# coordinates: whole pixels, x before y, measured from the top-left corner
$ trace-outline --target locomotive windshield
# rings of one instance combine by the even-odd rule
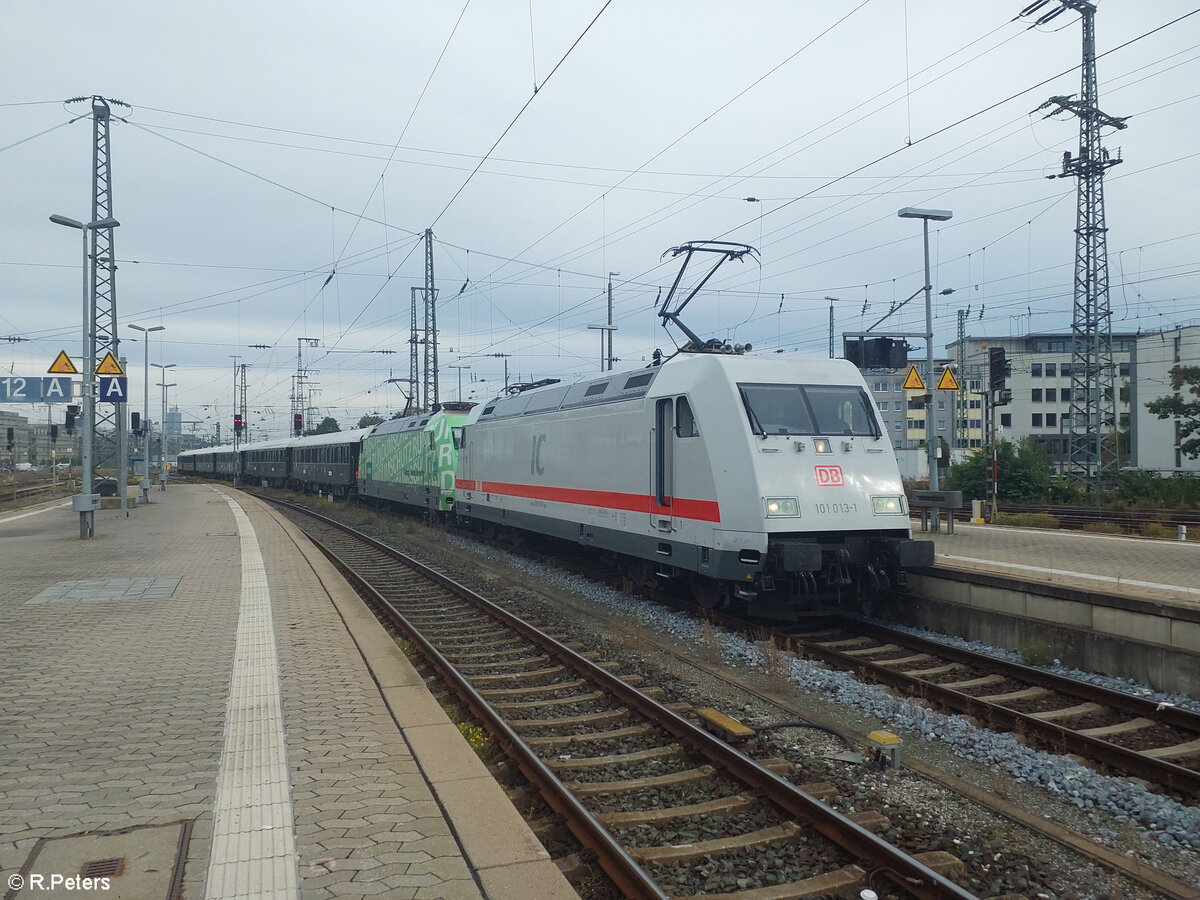
[[[861,388],[853,386],[776,384],[740,384],[739,389],[751,426],[755,433],[763,435],[841,435],[878,437],[881,433],[866,394]]]

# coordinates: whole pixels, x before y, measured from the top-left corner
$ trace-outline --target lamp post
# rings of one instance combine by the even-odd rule
[[[938,489],[936,429],[934,422],[933,395],[934,357],[932,313],[932,291],[929,255],[929,220],[946,221],[952,218],[952,211],[946,210],[928,209],[909,207],[898,210],[898,218],[922,219],[924,242],[924,263],[926,319],[927,357],[925,380],[926,438],[928,454],[929,474],[929,488],[932,492]]]
[[[835,351],[834,332],[835,328],[834,311],[834,305],[838,298],[827,296],[824,299],[830,302],[829,313],[829,359],[835,358]]]
[[[608,299],[607,312],[607,370],[611,371],[613,367],[613,332],[616,328],[613,323],[613,296],[612,277],[620,275],[620,272],[608,272],[607,299]]]
[[[56,214],[49,217],[53,223],[81,230],[83,254],[83,323],[82,327],[83,349],[83,378],[81,454],[82,476],[81,493],[73,499],[73,508],[79,512],[80,538],[86,539],[94,536],[94,509],[99,506],[98,498],[94,493],[93,464],[93,439],[95,423],[95,305],[89,269],[88,233],[96,229],[117,227],[120,223],[114,218],[110,217],[85,224],[77,220]]]
[[[452,364],[447,367],[458,370],[458,385],[457,398],[461,403],[462,397],[462,370],[471,368],[471,365]]]
[[[163,388],[162,399],[162,409],[160,423],[159,476],[161,490],[166,491],[166,448],[167,434],[166,425],[167,401],[167,388],[178,385],[174,383],[165,383],[167,369],[177,366],[173,363],[168,364],[150,364],[162,370],[163,382],[155,385]]]
[[[605,371],[605,336],[604,332],[608,332],[611,341],[611,332],[617,329],[617,325],[607,324],[588,324],[588,329],[601,331],[600,344],[600,371]],[[609,367],[611,369],[611,361]]]
[[[142,423],[143,435],[143,476],[140,487],[142,495],[140,500],[141,504],[150,504],[150,490],[149,457],[151,426],[149,417],[148,378],[148,335],[153,332],[165,330],[165,326],[159,325],[146,328],[135,324],[129,324],[128,328],[144,333],[144,398]]]

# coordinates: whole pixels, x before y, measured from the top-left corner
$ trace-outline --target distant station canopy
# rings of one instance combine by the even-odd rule
[[[873,338],[843,337],[844,358],[861,369],[898,369],[907,365],[909,347],[906,340],[883,337]]]

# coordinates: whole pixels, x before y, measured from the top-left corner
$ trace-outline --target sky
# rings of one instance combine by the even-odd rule
[[[411,289],[425,285],[425,230],[432,231],[441,400],[489,398],[510,382],[596,373],[612,280],[615,368],[635,368],[686,339],[656,314],[680,269],[669,248],[708,239],[753,245],[756,252],[724,264],[683,311],[684,322],[701,336],[752,344],[753,352],[827,356],[831,306],[839,356],[843,332],[909,333],[915,359],[924,356],[925,306],[923,268],[922,223],[896,217],[903,206],[952,210],[952,220],[930,224],[935,352],[943,354],[964,311],[968,336],[1014,336],[1071,329],[1077,183],[1060,174],[1064,151],[1078,152],[1078,120],[1040,107],[1051,97],[1080,93],[1081,19],[1070,11],[1039,27],[1014,4],[917,0],[768,0],[735,6],[704,0],[492,0],[211,3],[64,1],[0,6],[0,373],[41,376],[61,349],[81,358],[81,252],[77,233],[49,222],[50,214],[91,220],[92,137],[90,96],[114,99],[110,137],[118,318],[136,408],[141,406],[144,357],[172,368],[170,396],[190,431],[230,433],[235,364],[246,364],[251,433],[257,439],[286,434],[298,361],[311,374],[313,411],[351,428],[367,412],[387,416],[403,407],[409,368]],[[1200,323],[1200,92],[1200,13],[1190,1],[1100,0],[1095,18],[1100,109],[1128,120],[1124,131],[1105,130],[1104,145],[1120,161],[1104,178],[1113,331],[1135,332]],[[146,347],[128,323],[165,326]],[[151,370],[151,409],[159,409],[158,370]]]

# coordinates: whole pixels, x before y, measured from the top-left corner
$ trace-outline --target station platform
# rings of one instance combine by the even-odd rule
[[[956,523],[954,532],[921,532],[914,519],[913,537],[934,540],[937,568],[988,574],[1100,594],[1111,594],[1200,610],[1200,542],[1116,536],[1081,532]]]
[[[115,509],[95,512],[95,538],[79,540],[78,515],[62,502],[0,518],[0,771],[0,898],[12,900],[90,892],[124,898],[572,897],[576,895],[399,649],[329,562],[288,521],[253,497],[220,486],[172,484],[124,517]]]
[[[899,615],[911,624],[937,632],[953,634],[1017,651],[1044,652],[1068,665],[1088,671],[1123,677],[1159,690],[1200,698],[1200,566],[1200,542],[1114,536],[1090,533],[955,523],[954,534],[913,530],[914,538],[931,538],[935,544],[935,566],[909,572],[915,601],[902,607]]]

